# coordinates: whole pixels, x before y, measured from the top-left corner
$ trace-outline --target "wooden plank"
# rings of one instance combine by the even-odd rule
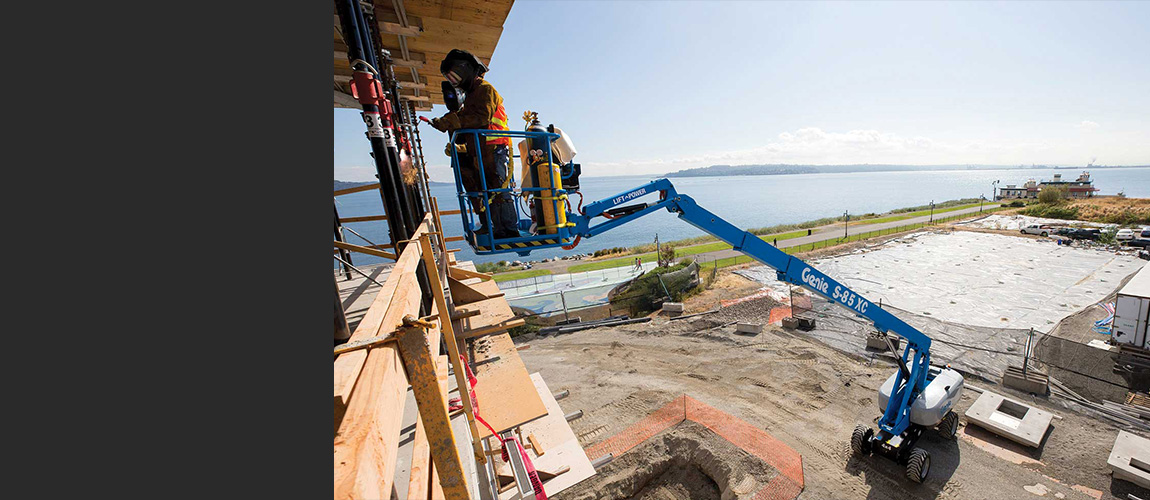
[[[418,246],[410,246],[397,261],[387,279],[348,341],[359,341],[394,331],[402,324],[402,318],[408,314],[418,314],[418,305],[420,297],[415,272],[420,256]],[[336,429],[338,430],[343,411],[350,399],[358,376],[367,358],[368,352],[361,350],[339,355],[334,362],[334,398],[336,402]],[[415,235],[421,235],[426,229],[426,224],[421,224]]]
[[[482,292],[475,284],[471,285],[463,283],[464,282],[449,275],[448,280],[449,285],[453,302],[456,307],[467,304],[493,298],[493,295]]]
[[[475,390],[481,417],[499,433],[547,415],[547,411],[531,380],[510,336],[506,333],[483,337],[470,342],[474,360],[474,373],[478,381]],[[488,437],[492,434],[485,426],[479,430],[481,439]]]
[[[390,496],[398,448],[398,440],[406,394],[407,381],[396,344],[388,344],[369,350],[359,350],[339,355],[333,365],[335,417],[333,497],[339,499],[385,498]],[[358,341],[394,330],[407,314],[417,314],[421,295],[415,272],[419,257],[419,246],[409,246],[394,266],[391,273],[351,337],[350,341]],[[426,221],[416,230],[416,236],[426,230]]]
[[[413,59],[393,58],[392,61],[393,65],[397,67],[408,68],[413,68],[418,70],[423,69],[425,64],[422,53],[415,53],[409,52],[409,56]],[[415,58],[418,54],[418,59]],[[393,53],[394,56],[397,53]]]
[[[390,496],[398,449],[398,442],[405,399],[406,378],[394,343],[364,352],[367,356],[356,385],[356,391],[342,415],[342,422],[334,440],[334,499],[386,498]]]
[[[419,96],[400,94],[400,99],[403,100],[419,102],[430,102],[431,97],[426,95]]]
[[[374,216],[358,216],[354,217],[340,218],[341,225],[342,224],[357,222],[366,222],[387,220],[387,215],[376,215]]]
[[[403,26],[397,23],[386,22],[380,21],[379,26],[380,34],[395,35],[399,36],[412,37],[418,36],[422,34],[424,30],[419,26],[415,25]]]
[[[348,94],[334,89],[334,104],[338,107],[356,109],[361,109],[362,107],[358,101]]]
[[[466,237],[462,236],[454,236],[450,237],[446,237],[444,242],[453,242],[464,241]]]
[[[469,285],[474,289],[484,294],[489,298],[501,297],[505,294],[499,288],[497,283],[493,281],[482,281]],[[471,268],[472,272],[478,272]]]
[[[379,183],[372,183],[368,184],[334,191],[334,196],[338,196],[348,194],[365,191],[379,189],[380,185]]]
[[[466,304],[466,310],[477,310],[481,313],[477,316],[460,319],[453,322],[454,331],[461,332],[465,339],[493,333],[498,333],[517,326],[522,326],[525,321],[521,318],[516,318],[509,305],[503,297],[496,297]]]
[[[397,258],[395,254],[363,246],[361,246],[333,240],[333,245],[337,248],[366,254],[395,260]]]
[[[533,450],[537,456],[541,456],[545,455],[545,450],[540,444],[534,433],[528,433],[528,440],[530,443]]]
[[[474,417],[473,403],[467,390],[469,386],[465,371],[461,365],[462,359],[459,346],[460,342],[454,332],[454,328],[450,319],[450,309],[447,303],[443,285],[440,279],[440,273],[443,267],[437,266],[432,256],[432,249],[430,235],[422,235],[419,240],[419,246],[422,252],[429,283],[431,288],[438,313],[442,337],[447,347],[449,360],[456,379],[457,386],[471,433],[473,452],[481,464],[485,459],[482,454],[482,447],[476,421]]]
[[[431,58],[433,53],[440,53],[445,55],[456,47],[464,47],[480,58],[487,64],[495,49],[503,30],[502,26],[489,26],[433,17],[420,18],[423,30],[422,36],[408,39],[407,44],[409,50],[416,50],[426,54]],[[439,61],[441,58],[429,59]]]
[[[434,360],[429,353],[428,335],[422,327],[403,327],[400,331],[398,344],[417,404],[427,438],[435,471],[446,498],[465,500],[470,498],[464,469],[459,455],[446,405],[446,390],[441,390],[437,375]]]
[[[435,17],[450,19],[489,26],[502,26],[506,19],[513,4],[513,0],[470,0],[466,2],[462,2],[451,0],[405,0],[404,9],[408,16]],[[378,6],[376,12],[380,12]]]
[[[398,87],[402,89],[425,89],[429,86],[424,83],[406,82],[397,82]]]
[[[459,210],[446,210],[440,212],[440,215],[457,215],[461,213],[461,211]]]
[[[417,415],[416,427],[413,436],[412,452],[408,490],[408,500],[424,500],[428,498],[431,481],[430,449],[422,422],[422,418]],[[438,356],[440,340],[440,328],[434,328],[429,333],[429,342],[430,353],[436,360],[437,377],[438,379],[442,371],[443,383],[446,383],[447,367],[446,356]],[[441,389],[446,395],[447,391],[445,386],[441,385]]]
[[[444,500],[446,496],[434,465],[431,466],[430,496],[431,500]],[[437,374],[437,379],[444,394],[448,394],[448,385],[447,356],[441,356]],[[448,406],[448,401],[445,400],[445,410]],[[422,498],[426,499],[427,495]]]
[[[449,267],[449,274],[456,279],[461,280],[469,278],[477,278],[485,281],[489,281],[493,279],[491,275],[477,272],[455,267]]]
[[[525,320],[521,318],[516,318],[496,324],[468,330],[464,330],[464,338],[470,339],[487,335],[504,332],[511,329],[525,325]]]
[[[450,317],[452,321],[461,320],[461,319],[474,317],[480,315],[482,311],[478,309],[456,309],[455,313],[452,313]]]

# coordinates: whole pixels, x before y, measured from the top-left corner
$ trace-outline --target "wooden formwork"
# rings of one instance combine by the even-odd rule
[[[419,411],[420,440],[416,444],[412,473],[416,490],[429,491],[431,487],[430,463],[434,465],[444,498],[470,498],[447,412],[446,389],[439,384],[439,374],[447,373],[439,355],[441,335],[448,345],[456,345],[442,288],[437,286],[442,269],[431,250],[433,214],[429,214],[421,224],[410,242],[398,257],[390,275],[351,337],[350,342],[390,335],[396,340],[341,354],[334,359],[334,498],[389,498],[392,492],[406,390],[410,382]],[[432,324],[418,319],[420,301],[423,293],[415,274],[421,262],[426,263],[434,297]],[[447,356],[446,362],[455,366],[459,361]],[[418,474],[426,474],[426,480],[419,479]],[[441,262],[447,254],[440,251]]]
[[[340,348],[334,362],[334,497],[342,499],[389,498],[393,490],[407,388],[410,384],[418,409],[407,492],[410,499],[444,498],[457,499],[471,498],[463,459],[458,453],[448,410],[448,366],[453,370],[457,388],[470,387],[463,364],[470,357],[480,384],[475,391],[458,391],[469,429],[473,456],[477,463],[488,461],[482,440],[492,436],[486,428],[477,428],[475,395],[494,392],[502,397],[487,396],[504,404],[486,406],[483,417],[501,433],[547,414],[536,391],[519,391],[519,385],[534,388],[505,330],[523,323],[514,317],[490,275],[455,266],[439,224],[438,207],[433,198],[431,210],[396,260],[389,276],[345,346],[366,344],[370,347],[347,351]],[[421,263],[425,267],[433,300],[430,316],[418,318],[423,293],[416,275]],[[467,355],[467,340],[498,346],[499,357],[488,353]],[[447,355],[440,355],[442,339]]]

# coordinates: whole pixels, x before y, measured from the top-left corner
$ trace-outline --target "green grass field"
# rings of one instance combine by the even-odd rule
[[[868,224],[873,224],[903,220],[915,217],[930,215],[930,209],[906,213],[885,217],[873,219],[866,219],[859,223]],[[972,204],[943,208],[936,208],[932,213],[937,214],[965,209],[979,206],[978,202]]]
[[[656,262],[656,252],[640,253],[617,258],[571,265],[567,269],[567,273],[573,273],[631,266],[636,258],[640,258],[643,263]],[[729,244],[719,241],[675,248],[677,258],[732,248]],[[930,214],[930,210],[924,210],[874,219],[867,219],[851,227],[909,219]],[[787,253],[792,254],[835,245],[840,241],[832,239],[784,249]],[[551,273],[540,270],[532,270],[513,273],[497,274],[495,279],[502,281],[542,275]],[[759,235],[765,241],[777,240],[782,241],[807,235],[807,230],[803,229],[774,235]],[[908,227],[902,227],[869,232],[857,235],[851,235],[849,241],[855,241],[909,229]],[[719,260],[719,268],[750,262],[750,257],[740,256]],[[979,206],[975,203],[933,210],[936,215]],[[524,273],[538,273],[512,277],[502,277],[506,275],[516,275]],[[953,217],[936,218],[936,222],[953,219]],[[987,209],[988,213],[997,209]]]

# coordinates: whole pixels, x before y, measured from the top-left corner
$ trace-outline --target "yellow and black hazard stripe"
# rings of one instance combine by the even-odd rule
[[[521,248],[525,248],[548,245],[554,245],[562,242],[557,239],[547,239],[545,240],[539,240],[495,245],[495,250],[507,250]],[[489,251],[490,248],[482,246],[476,246],[477,251]]]

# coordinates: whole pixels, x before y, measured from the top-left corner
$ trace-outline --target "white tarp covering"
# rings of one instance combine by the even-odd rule
[[[983,327],[1024,329],[1032,327],[1046,333],[1062,318],[1091,305],[1115,290],[1123,278],[1139,270],[1146,261],[1107,251],[1054,245],[1053,241],[965,231],[957,231],[947,234],[925,232],[915,233],[869,249],[842,256],[813,261],[814,266],[874,303],[882,302],[916,314],[943,321]],[[738,273],[764,284],[777,283],[774,269],[759,266]]]
[[[1031,224],[1042,224],[1063,227],[1095,227],[1102,228],[1114,225],[1081,221],[1041,218],[1022,215],[1000,215],[996,214],[979,219],[958,223],[963,226],[983,229],[1006,230],[1017,231]]]

